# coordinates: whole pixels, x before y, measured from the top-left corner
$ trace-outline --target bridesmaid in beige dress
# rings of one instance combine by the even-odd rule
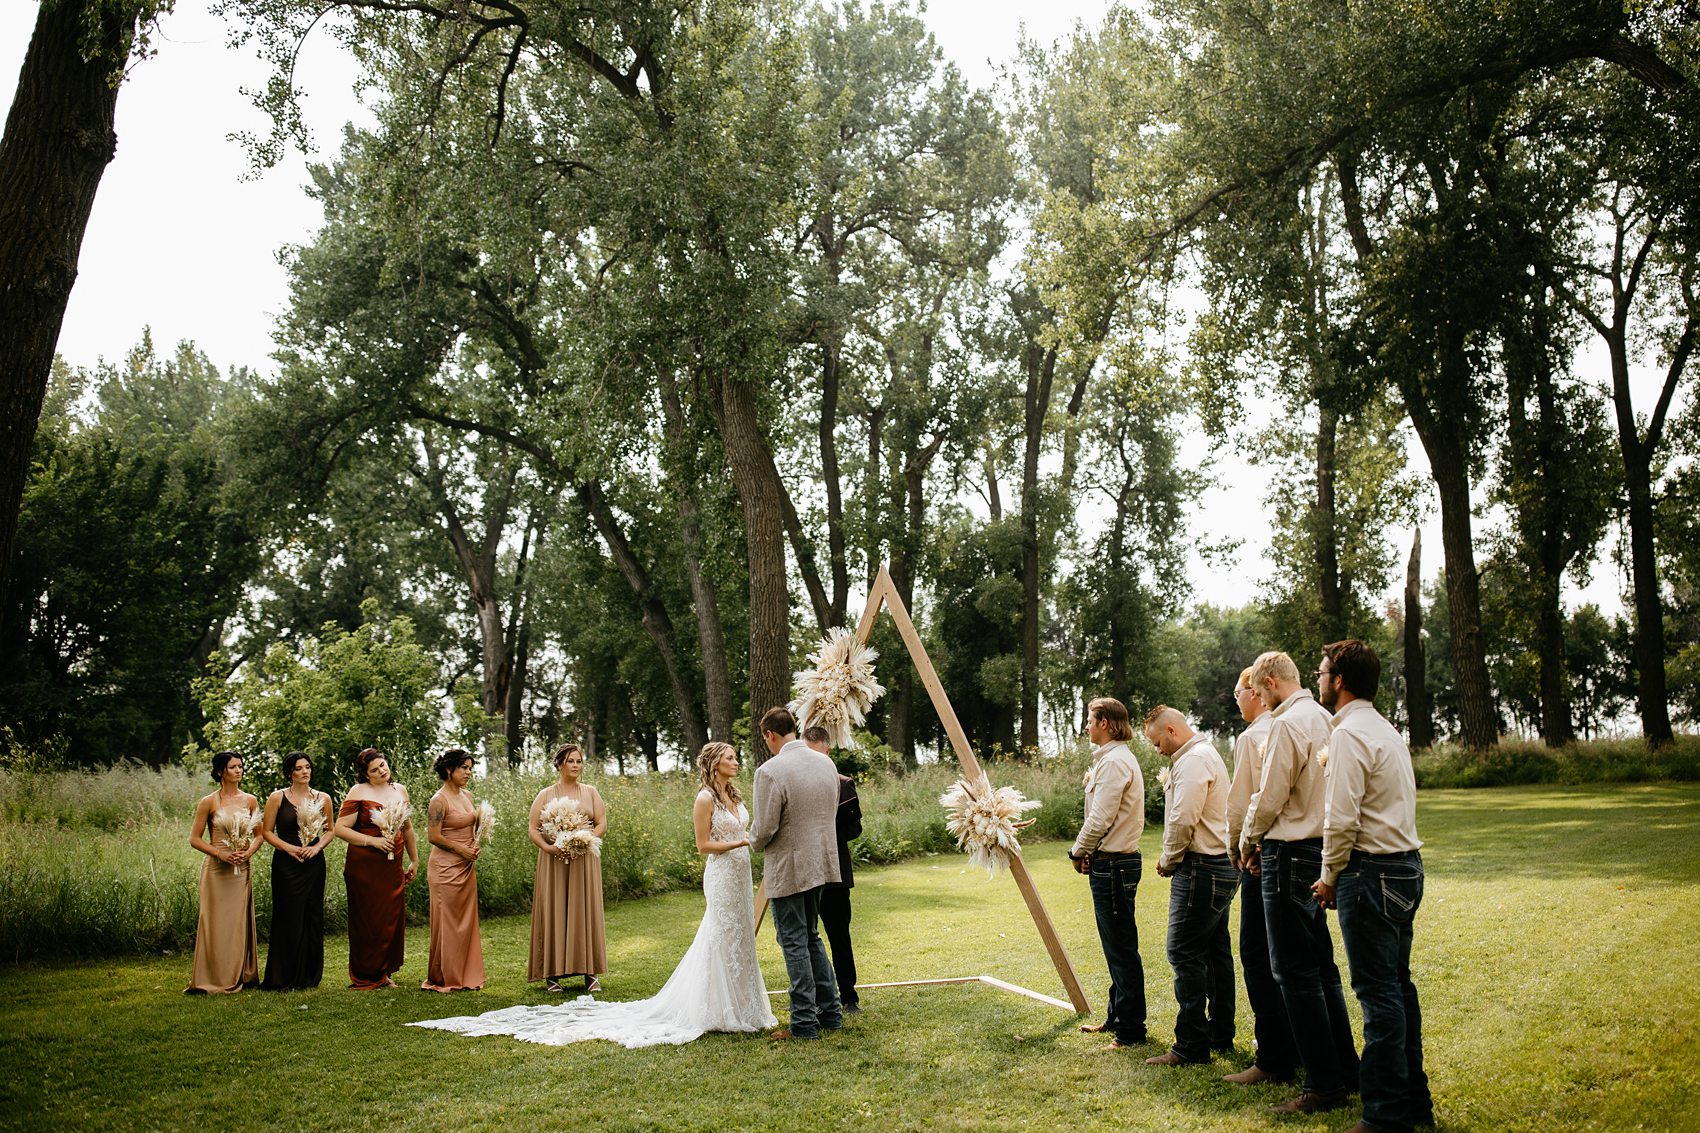
[[[205,856],[199,883],[199,912],[191,984],[185,991],[192,994],[233,992],[258,984],[257,939],[252,890],[251,859],[261,843],[256,815],[255,836],[245,849],[230,845],[220,829],[221,821],[236,813],[258,812],[258,798],[239,789],[244,763],[238,754],[226,751],[213,756],[213,777],[219,788],[199,801],[189,836],[190,845]]]
[[[450,749],[435,761],[435,771],[444,784],[428,803],[428,840],[432,848],[427,867],[430,907],[430,934],[428,975],[421,989],[443,992],[480,988],[486,983],[479,928],[477,880],[474,865],[480,850],[474,835],[476,811],[473,799],[465,789],[473,773],[474,758],[463,749]]]
[[[569,860],[565,851],[552,845],[541,832],[540,817],[544,806],[558,798],[572,798],[591,819],[595,836],[601,837],[606,831],[605,805],[595,787],[580,782],[585,760],[578,745],[566,744],[557,749],[554,760],[559,773],[558,781],[539,792],[530,808],[529,835],[539,851],[534,884],[528,982],[546,980],[549,992],[564,991],[563,979],[582,974],[587,992],[601,991],[598,975],[607,971],[600,857],[590,852]]]

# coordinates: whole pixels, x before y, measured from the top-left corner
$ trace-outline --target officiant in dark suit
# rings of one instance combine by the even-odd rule
[[[859,997],[855,987],[857,976],[850,927],[852,915],[850,891],[853,886],[853,865],[849,844],[862,833],[860,804],[854,779],[839,773],[839,789],[836,829],[841,880],[826,885],[822,890],[819,909],[821,923],[829,946],[842,1008],[847,1012],[860,1012]],[[803,730],[803,741],[812,749],[830,759],[830,735],[824,727],[810,726]]]

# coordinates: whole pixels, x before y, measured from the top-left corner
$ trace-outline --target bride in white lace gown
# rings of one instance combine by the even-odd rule
[[[627,1002],[599,1002],[587,994],[565,1004],[513,1007],[478,1015],[431,1020],[410,1024],[470,1035],[509,1035],[525,1041],[555,1045],[602,1038],[631,1048],[690,1042],[706,1032],[755,1032],[776,1026],[756,956],[752,875],[747,830],[749,815],[732,780],[740,767],[733,747],[716,741],[704,746],[696,762],[704,784],[693,809],[697,846],[707,857],[704,874],[705,913],[693,943],[661,990],[651,999]]]

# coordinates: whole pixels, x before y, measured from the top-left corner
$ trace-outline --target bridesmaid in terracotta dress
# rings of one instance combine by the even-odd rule
[[[569,860],[565,852],[551,844],[541,832],[540,819],[543,808],[556,798],[571,798],[591,820],[594,834],[601,838],[606,828],[605,804],[594,787],[580,782],[585,760],[578,745],[568,744],[559,747],[553,760],[560,774],[557,782],[538,792],[529,814],[529,835],[539,850],[534,887],[528,981],[546,980],[549,992],[565,991],[562,981],[572,975],[583,975],[587,992],[601,991],[598,975],[607,972],[600,857],[588,852]]]
[[[322,979],[324,947],[323,931],[326,866],[323,851],[333,838],[334,815],[330,796],[311,787],[313,765],[305,752],[289,752],[281,766],[287,786],[272,793],[266,803],[263,836],[274,848],[271,860],[272,916],[263,990],[286,990],[318,987]],[[322,833],[310,840],[303,838],[302,821],[310,817],[317,817]]]
[[[357,783],[351,788],[340,809],[335,834],[349,844],[344,872],[348,906],[350,988],[370,989],[396,986],[391,976],[403,966],[405,944],[404,888],[416,874],[418,859],[415,836],[411,820],[389,839],[371,818],[374,810],[408,802],[407,788],[393,781],[385,755],[369,747],[357,756]]]
[[[198,802],[189,837],[190,846],[205,855],[199,883],[199,912],[191,984],[186,990],[190,994],[234,992],[258,983],[257,941],[252,890],[251,859],[261,843],[257,834],[246,848],[231,846],[222,827],[233,816],[258,812],[258,799],[240,789],[244,761],[236,753],[227,751],[214,755],[211,772],[218,788]]]
[[[473,773],[474,758],[462,749],[450,749],[437,759],[434,769],[444,785],[434,794],[428,806],[428,840],[432,848],[427,865],[430,906],[430,936],[428,976],[420,988],[442,992],[482,988],[486,979],[479,932],[477,879],[474,867],[480,848],[474,835],[476,811],[473,799],[465,789]]]

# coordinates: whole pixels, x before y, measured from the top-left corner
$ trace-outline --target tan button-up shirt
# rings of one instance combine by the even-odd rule
[[[1226,766],[1214,747],[1202,736],[1196,735],[1171,756],[1169,781],[1165,790],[1165,821],[1162,853],[1158,864],[1164,871],[1176,867],[1187,852],[1215,855],[1227,854],[1227,814],[1229,781]]]
[[[1228,802],[1229,846],[1239,846],[1252,797],[1260,785],[1264,751],[1273,723],[1273,716],[1265,710],[1257,716],[1237,738],[1234,749],[1234,764]]]
[[[1251,800],[1241,842],[1241,851],[1266,837],[1284,841],[1319,838],[1323,832],[1325,793],[1322,760],[1331,735],[1330,716],[1307,689],[1299,688],[1270,713],[1273,719],[1264,759],[1259,788]]]
[[[1356,698],[1334,715],[1326,772],[1327,782],[1322,881],[1332,886],[1354,850],[1375,854],[1395,853],[1420,849],[1415,820],[1416,792],[1412,763],[1407,743],[1370,701]]]
[[[1085,816],[1080,832],[1070,852],[1077,858],[1095,851],[1126,853],[1138,851],[1144,823],[1144,782],[1137,760],[1125,742],[1113,741],[1094,749],[1094,761],[1085,778]]]

